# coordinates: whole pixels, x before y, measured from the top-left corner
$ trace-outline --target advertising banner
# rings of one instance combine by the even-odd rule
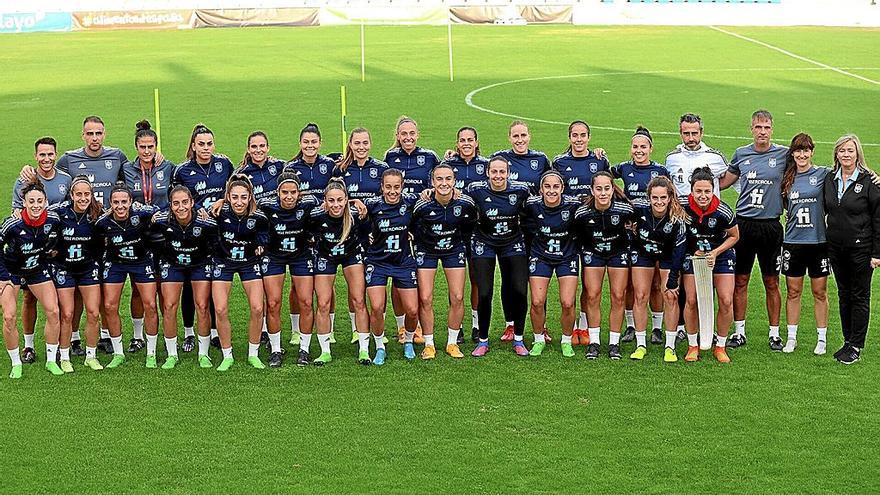
[[[193,26],[197,28],[206,27],[236,27],[259,26],[318,26],[320,9],[316,8],[259,8],[257,9],[236,9],[204,10],[200,9],[195,11],[194,22]]]
[[[150,11],[111,11],[73,12],[73,30],[79,30],[143,29],[179,29],[192,27],[193,10],[154,10]]]
[[[67,31],[71,30],[72,21],[70,13],[46,12],[36,12],[34,13],[0,13],[0,33],[14,33],[29,32],[52,31]]]
[[[541,6],[519,5],[492,6],[449,7],[450,20],[455,23],[523,25],[522,24],[572,23],[572,6],[559,6],[545,5]]]

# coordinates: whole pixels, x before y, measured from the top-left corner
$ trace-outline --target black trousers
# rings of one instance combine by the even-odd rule
[[[514,323],[515,335],[522,336],[524,332],[525,322],[528,306],[527,294],[528,286],[528,260],[526,256],[498,257],[501,275],[501,292],[502,306],[505,313]],[[492,313],[492,302],[494,291],[494,279],[496,262],[496,258],[475,258],[471,260],[474,267],[479,299],[478,308],[478,322],[480,339],[488,339]]]
[[[857,248],[829,245],[829,255],[832,269],[838,288],[838,304],[844,341],[860,349],[864,347],[869,323],[871,283],[873,271],[870,266],[871,252],[871,246]]]

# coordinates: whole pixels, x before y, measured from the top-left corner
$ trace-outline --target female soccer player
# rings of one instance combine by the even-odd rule
[[[236,172],[247,176],[253,187],[256,202],[266,198],[276,197],[278,178],[285,166],[284,162],[269,155],[270,149],[268,139],[265,133],[261,131],[254,131],[247,138],[247,148]]]
[[[555,272],[558,281],[561,310],[562,352],[565,357],[574,356],[571,340],[575,317],[575,302],[578,278],[578,261],[573,226],[575,213],[580,204],[575,197],[563,196],[564,184],[562,175],[554,169],[545,173],[540,180],[541,196],[531,196],[526,202],[523,212],[523,230],[530,234],[529,285],[531,293],[530,317],[535,339],[530,356],[540,356],[545,347],[544,335],[546,322],[547,293],[550,281]]]
[[[455,175],[455,189],[463,190],[473,182],[486,180],[486,173],[488,166],[488,160],[481,155],[477,131],[474,127],[465,126],[458,130],[454,150],[448,150],[444,162],[451,166]],[[478,315],[478,293],[472,265],[469,265],[468,273],[471,287],[470,295],[472,324],[471,338],[474,343],[479,342]],[[467,255],[469,245],[464,248]]]
[[[419,132],[417,124],[413,119],[403,115],[397,121],[393,146],[387,151],[384,160],[390,167],[403,172],[403,193],[418,195],[424,190],[431,187],[431,171],[440,161],[434,150],[418,147]],[[397,324],[399,342],[404,343],[405,337],[403,305],[397,287],[392,285],[392,304]],[[421,328],[417,327],[415,339],[415,344],[423,344],[424,340]]]
[[[334,178],[329,182],[325,191],[323,205],[313,210],[309,222],[310,230],[315,240],[315,289],[317,305],[316,324],[322,354],[312,362],[320,367],[331,361],[329,332],[330,328],[329,314],[337,270],[341,265],[348,288],[348,303],[354,314],[354,323],[353,327],[359,346],[358,363],[370,366],[369,347],[369,320],[365,304],[365,279],[362,242],[356,232],[361,228],[357,209],[350,205],[345,182],[340,178]]]
[[[478,221],[471,242],[471,261],[473,265],[479,293],[479,343],[471,354],[476,357],[485,356],[489,350],[488,336],[491,319],[496,257],[501,268],[502,306],[512,318],[514,329],[514,352],[520,356],[527,356],[529,352],[523,342],[523,335],[527,304],[528,259],[520,223],[520,216],[529,193],[528,185],[508,180],[511,164],[504,156],[497,156],[490,159],[488,170],[488,181],[473,182],[466,190],[478,209]]]
[[[844,344],[834,355],[839,363],[852,364],[860,360],[861,351],[864,347],[869,323],[871,295],[871,280],[874,269],[880,267],[880,188],[872,181],[873,175],[867,167],[859,138],[849,133],[838,139],[834,148],[834,167],[824,180],[824,204],[826,215],[826,233],[831,264],[838,288],[838,300]]]
[[[223,357],[216,371],[225,372],[234,364],[231,337],[231,324],[229,318],[229,296],[234,276],[237,273],[247,296],[250,309],[248,328],[248,362],[253,368],[262,369],[266,368],[258,356],[264,313],[264,292],[262,280],[261,258],[268,241],[269,222],[267,218],[257,207],[252,186],[244,174],[233,174],[225,189],[224,203],[217,216],[218,238],[214,259],[214,268],[211,287]],[[278,346],[273,348],[272,352],[280,352],[280,334]]]
[[[648,183],[657,176],[668,176],[668,170],[662,165],[650,159],[653,148],[653,141],[649,130],[639,125],[632,137],[631,144],[631,160],[619,164],[611,168],[612,175],[623,181],[623,190],[629,200],[642,199],[648,199]],[[652,312],[652,325],[651,344],[659,344],[663,342],[662,332],[664,297],[659,278],[659,272],[655,271],[654,283],[649,299]],[[625,316],[627,329],[621,339],[624,343],[635,339],[635,333],[633,302],[633,289],[631,283],[627,291],[627,295]],[[675,199],[675,205],[679,202]]]
[[[56,249],[57,253],[52,265],[53,277],[59,303],[62,344],[66,344],[71,337],[75,312],[75,294],[79,291],[86,314],[86,358],[84,364],[92,370],[104,369],[96,357],[99,334],[98,326],[101,308],[100,263],[103,247],[95,230],[95,224],[102,211],[101,205],[94,197],[91,184],[85,174],[74,177],[69,190],[68,200],[50,208],[59,216],[60,232]]]
[[[366,128],[358,127],[351,131],[344,155],[340,157],[334,170],[334,176],[343,179],[347,192],[347,199],[353,203],[362,202],[367,199],[381,195],[381,177],[389,165],[370,156],[372,144],[370,133]],[[358,222],[358,229],[353,234],[362,242],[366,242],[366,238],[369,234],[369,224],[365,222]],[[360,327],[356,323],[356,312],[353,307],[349,306],[349,313],[352,331],[352,343],[356,342],[358,337],[355,329]]]
[[[365,201],[370,228],[370,241],[366,248],[365,267],[366,290],[370,300],[370,325],[376,344],[376,353],[372,364],[380,366],[384,364],[386,354],[384,346],[384,317],[386,306],[386,287],[390,278],[393,286],[397,288],[405,318],[404,357],[409,360],[416,358],[413,344],[418,318],[418,301],[416,263],[413,257],[410,239],[410,226],[413,206],[417,200],[417,195],[403,193],[403,174],[394,168],[384,171],[382,178],[382,196],[370,198]]]
[[[642,360],[647,352],[646,337],[648,319],[646,307],[654,291],[654,280],[658,278],[665,289],[663,297],[666,325],[664,362],[677,362],[675,349],[679,312],[678,307],[679,275],[684,259],[686,244],[686,222],[688,217],[680,205],[674,185],[667,177],[659,175],[648,182],[647,189],[647,198],[637,198],[632,201],[634,212],[634,234],[631,240],[631,276],[634,298],[634,322],[637,347],[630,357],[635,360]]]
[[[730,359],[726,352],[726,341],[733,314],[734,271],[736,254],[733,248],[739,238],[739,232],[734,211],[714,194],[714,176],[709,167],[700,167],[695,170],[691,177],[691,194],[680,200],[681,205],[690,218],[688,229],[686,258],[683,264],[683,280],[686,293],[685,311],[684,312],[688,337],[688,350],[684,360],[690,362],[699,360],[698,332],[699,328],[696,287],[692,260],[689,256],[705,256],[709,267],[713,273],[713,281],[718,307],[715,319],[717,338],[713,354],[720,363],[729,363]]]
[[[103,309],[110,335],[114,355],[107,368],[116,368],[124,362],[119,306],[125,279],[130,277],[135,288],[140,294],[144,309],[144,324],[147,340],[146,368],[156,368],[156,348],[158,328],[157,301],[157,292],[154,257],[146,242],[152,216],[158,209],[148,205],[133,205],[131,192],[125,184],[120,182],[111,190],[110,209],[96,220],[95,233],[104,241],[105,249],[102,283]]]
[[[132,195],[132,202],[154,206],[165,210],[168,206],[168,195],[175,165],[168,160],[158,161],[157,156],[158,137],[148,120],[142,120],[137,123],[134,141],[137,154],[136,160],[123,162],[121,173]],[[132,290],[130,305],[133,327],[133,336],[128,351],[130,353],[136,352],[145,346],[143,335],[144,321],[144,310],[140,293],[136,290]],[[161,244],[161,236],[151,232],[147,236],[148,248],[154,253]],[[154,261],[159,262],[157,257]]]
[[[279,177],[276,196],[262,200],[258,206],[270,221],[269,237],[264,260],[263,282],[267,303],[267,327],[272,351],[269,361],[269,367],[278,367],[282,365],[280,312],[285,273],[290,270],[292,291],[297,295],[299,344],[300,348],[297,364],[304,367],[311,363],[309,351],[312,336],[313,320],[312,300],[314,289],[314,261],[310,246],[311,235],[308,229],[308,223],[312,212],[319,204],[313,196],[301,196],[300,183],[297,174],[291,170],[283,172]]]
[[[159,269],[163,308],[163,330],[168,356],[162,368],[167,369],[174,368],[178,361],[177,348],[177,315],[184,283],[191,284],[198,321],[198,350],[199,366],[203,368],[213,367],[208,354],[210,346],[210,314],[211,280],[213,268],[211,253],[217,243],[217,224],[212,218],[200,218],[195,212],[193,196],[187,187],[176,185],[169,194],[171,209],[156,214],[153,219],[154,229],[161,237]]]
[[[213,132],[203,124],[197,124],[193,130],[186,153],[187,160],[176,168],[172,181],[173,185],[183,185],[189,189],[194,199],[194,209],[202,215],[201,211],[211,211],[213,205],[223,198],[227,182],[235,169],[229,158],[221,154],[215,154],[215,144]],[[192,352],[195,343],[193,328],[195,312],[193,293],[191,284],[184,283],[181,302],[183,323],[185,328],[184,352]],[[211,315],[212,321],[211,332],[212,344],[219,348],[220,343],[216,330],[215,313],[212,302]]]
[[[22,366],[18,349],[19,338],[16,321],[16,300],[21,286],[26,285],[41,305],[45,313],[46,369],[55,376],[73,372],[69,354],[69,347],[61,350],[61,368],[57,363],[60,328],[58,300],[48,267],[48,260],[55,248],[60,230],[60,221],[56,213],[47,211],[47,198],[42,184],[35,179],[25,185],[21,192],[23,199],[23,211],[20,217],[9,217],[0,228],[0,244],[2,248],[2,262],[0,268],[0,283],[4,316],[4,339],[12,364],[10,378],[21,378]]]
[[[434,343],[434,317],[433,300],[436,271],[441,261],[446,279],[449,301],[449,309],[447,322],[448,332],[446,353],[455,358],[463,358],[458,342],[464,311],[463,299],[465,281],[466,249],[473,223],[477,217],[476,205],[467,194],[454,198],[456,179],[453,167],[445,161],[432,170],[432,194],[429,200],[420,199],[413,209],[413,225],[418,283],[420,323],[424,333],[425,345],[421,357],[426,360],[433,359],[436,354]]]
[[[814,354],[825,355],[828,314],[827,280],[831,271],[825,234],[823,184],[829,168],[814,166],[812,162],[814,143],[809,134],[799,133],[792,139],[787,156],[781,187],[783,202],[786,212],[786,217],[782,256],[782,271],[786,278],[786,313],[788,333],[783,352],[792,353],[797,345],[797,334],[800,317],[804,276],[809,273],[815,319],[817,327],[817,341]]]
[[[333,173],[336,164],[330,157],[319,154],[322,143],[321,133],[318,126],[313,123],[309,123],[300,131],[299,138],[300,149],[290,162],[285,166],[285,170],[292,170],[298,175],[300,186],[300,196],[304,197],[310,195],[315,197],[319,204],[323,201],[324,191]],[[291,344],[300,344],[300,313],[295,285],[291,283],[289,297],[290,316],[292,329]],[[335,301],[331,305],[330,319],[331,323],[331,343],[335,343],[333,336],[333,331],[335,320],[335,313],[332,309],[335,305]]]
[[[586,295],[589,342],[586,355],[587,359],[597,359],[600,351],[601,299],[603,281],[607,270],[610,290],[609,339],[608,356],[615,361],[621,358],[619,346],[620,329],[623,318],[625,292],[629,276],[629,236],[628,225],[634,216],[632,207],[619,187],[613,183],[613,176],[608,171],[600,171],[592,176],[591,189],[592,195],[586,197],[583,205],[575,212],[576,228],[580,233],[582,270]]]

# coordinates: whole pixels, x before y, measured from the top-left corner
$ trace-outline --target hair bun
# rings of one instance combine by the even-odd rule
[[[145,119],[136,123],[136,130],[139,131],[145,130],[149,130],[151,129],[151,125],[149,121]]]

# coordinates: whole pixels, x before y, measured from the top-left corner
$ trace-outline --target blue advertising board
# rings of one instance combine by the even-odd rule
[[[0,13],[0,33],[13,33],[47,31],[71,31],[72,17],[70,13],[49,12],[35,12],[33,13]]]

